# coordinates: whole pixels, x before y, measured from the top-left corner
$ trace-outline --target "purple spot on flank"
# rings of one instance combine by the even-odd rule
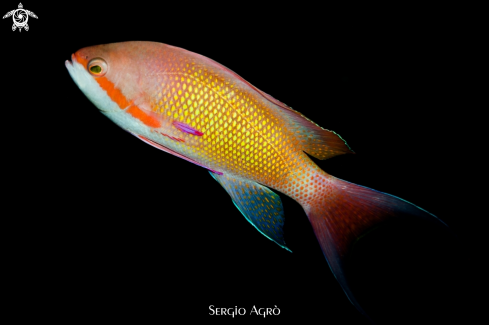
[[[175,122],[174,120],[173,125],[181,131],[187,133],[194,135],[201,136],[203,135],[203,133],[188,125],[182,122],[176,121]]]

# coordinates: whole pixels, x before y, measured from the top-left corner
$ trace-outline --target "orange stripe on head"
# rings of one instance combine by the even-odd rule
[[[100,77],[93,77],[104,91],[105,90],[110,99],[118,105],[120,109],[124,109],[128,108],[126,112],[130,114],[135,118],[139,119],[141,122],[150,127],[159,128],[161,124],[158,119],[153,116],[149,115],[142,110],[138,107],[133,105],[133,101],[128,101],[127,99],[118,88],[116,88],[112,82],[104,76]],[[77,51],[75,54],[76,61],[85,67],[88,65],[87,57]]]
[[[94,78],[98,83],[101,87],[101,88],[105,90],[111,99],[116,103],[117,103],[120,108],[123,109],[127,108],[130,104],[130,103],[122,93],[119,89],[115,88],[114,84],[110,81],[104,76],[105,77],[98,77]]]
[[[161,124],[158,119],[154,117],[147,114],[138,107],[136,106],[132,106],[126,111],[134,117],[138,119],[147,126],[155,128],[160,128]]]
[[[114,84],[110,81],[104,76],[100,77],[96,77],[94,78],[100,86],[101,88],[105,90],[109,97],[116,103],[117,103],[120,108],[123,109],[127,108],[130,104],[130,103],[122,93],[119,89],[115,88]],[[88,64],[88,57],[78,51],[74,54],[76,61],[86,68],[87,68]]]
[[[158,119],[154,117],[149,115],[142,110],[138,107],[133,105],[133,101],[129,102],[119,89],[116,88],[113,83],[104,76],[95,78],[95,79],[101,87],[103,89],[107,92],[108,95],[114,102],[118,104],[119,108],[124,109],[128,108],[126,112],[130,114],[134,117],[138,119],[147,126],[155,128],[160,128],[161,124]]]
[[[86,68],[88,63],[87,59],[88,57],[81,54],[80,55],[80,51],[75,52],[77,53],[72,54],[72,60],[74,59],[79,63]]]

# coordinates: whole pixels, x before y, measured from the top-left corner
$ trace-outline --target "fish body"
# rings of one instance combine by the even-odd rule
[[[123,42],[90,47],[78,50],[66,64],[71,76],[80,89],[105,115],[122,128],[150,145],[208,169],[213,177],[222,185],[247,220],[261,233],[288,251],[283,236],[284,215],[279,196],[268,188],[277,190],[294,199],[304,208],[330,267],[352,303],[363,312],[350,290],[343,271],[344,259],[352,245],[359,237],[375,225],[393,218],[414,217],[440,221],[424,210],[399,198],[341,180],[321,170],[304,152],[320,159],[353,152],[342,138],[334,132],[322,128],[301,114],[253,86],[231,70],[208,58],[183,49],[156,42]]]

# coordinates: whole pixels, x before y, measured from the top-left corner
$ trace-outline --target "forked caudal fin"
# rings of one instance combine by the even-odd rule
[[[323,193],[317,196],[315,201],[303,204],[318,241],[331,269],[349,299],[358,310],[368,317],[351,292],[344,268],[346,256],[353,245],[360,237],[373,228],[387,221],[398,219],[421,219],[442,226],[446,226],[443,222],[428,212],[406,201],[394,196],[365,187],[344,181],[324,173]]]

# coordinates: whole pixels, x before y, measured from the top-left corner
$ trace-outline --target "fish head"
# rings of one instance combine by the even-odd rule
[[[131,131],[130,124],[142,121],[131,121],[135,119],[127,112],[137,109],[139,114],[151,114],[154,103],[154,96],[158,73],[154,63],[154,47],[148,42],[125,42],[100,45],[83,48],[72,54],[71,63],[68,59],[65,64],[71,77],[80,89],[96,107],[117,124],[127,130]],[[143,121],[147,121],[154,117],[148,118]],[[163,118],[158,115],[158,119]]]

